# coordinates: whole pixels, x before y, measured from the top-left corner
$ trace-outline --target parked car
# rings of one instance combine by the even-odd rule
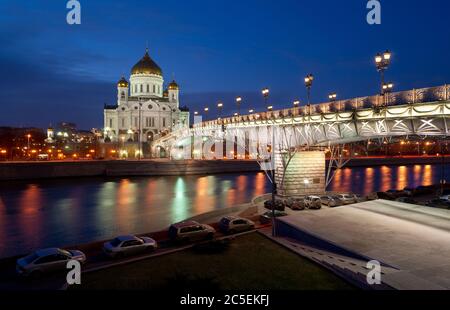
[[[342,206],[344,203],[336,196],[326,195],[320,197],[321,202],[323,205],[327,205],[329,207],[333,207]]]
[[[234,234],[240,232],[248,231],[254,229],[256,224],[252,221],[244,218],[228,216],[226,217],[222,218],[219,223],[219,228],[223,233],[228,234]]]
[[[413,204],[417,204],[417,201],[410,197],[400,197],[395,200],[398,202]]]
[[[427,205],[431,207],[444,208],[450,208],[450,202],[449,200],[439,199],[433,199],[432,201],[427,204]]]
[[[61,271],[66,270],[67,262],[71,260],[76,260],[82,263],[86,262],[86,257],[83,252],[76,250],[66,250],[55,248],[44,249],[38,250],[27,256],[17,260],[16,266],[16,270],[19,275],[27,276],[38,277],[45,273]]]
[[[263,224],[270,224],[272,221],[273,216],[273,212],[272,211],[268,211],[260,216],[260,223]],[[288,214],[284,212],[276,210],[274,211],[275,215],[275,218],[280,217],[287,216]]]
[[[307,196],[305,199],[305,203],[307,208],[317,210],[322,208],[322,205],[321,198],[317,196]]]
[[[356,203],[358,203],[366,201],[366,199],[361,196],[357,194],[354,194],[353,196],[355,200]]]
[[[437,189],[433,186],[419,186],[415,189],[414,194],[415,195],[425,195],[434,194],[436,190]]]
[[[284,211],[285,211],[285,206],[284,202],[280,200],[276,200],[275,203],[275,210]],[[272,210],[272,200],[268,200],[264,202],[264,207],[269,210]]]
[[[445,196],[441,196],[440,199],[443,200],[450,201],[450,195],[443,195]]]
[[[157,247],[157,243],[154,239],[147,237],[138,237],[131,235],[125,236],[120,236],[114,239],[109,242],[104,243],[103,248],[103,252],[108,256],[112,258],[120,258],[126,256],[138,254],[145,252],[154,251]]]
[[[336,196],[346,205],[356,203],[356,200],[354,196],[349,194],[340,194]]]
[[[300,211],[305,209],[306,208],[305,201],[304,199],[296,198],[291,198],[287,200],[286,199],[285,205],[289,208],[295,211]]]
[[[171,225],[169,229],[169,236],[171,240],[176,241],[189,242],[203,240],[210,240],[214,238],[215,230],[214,228],[208,225],[199,223],[194,221],[185,221],[187,222],[182,222]]]

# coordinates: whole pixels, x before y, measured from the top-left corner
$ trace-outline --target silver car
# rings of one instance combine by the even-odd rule
[[[157,243],[154,239],[147,237],[138,237],[131,235],[126,236],[120,236],[116,238],[109,242],[104,243],[103,248],[103,252],[108,256],[114,258],[120,258],[126,256],[140,254],[140,253],[154,251],[157,247]]]
[[[23,258],[17,260],[16,266],[16,270],[19,275],[38,277],[45,273],[60,271],[66,270],[68,261],[72,260],[76,260],[82,263],[86,262],[86,257],[83,252],[76,250],[64,250],[56,248],[50,248],[48,249],[44,249],[38,250],[31,254]]]
[[[307,208],[316,210],[321,209],[322,205],[322,202],[320,197],[316,196],[307,196],[305,199],[305,203]]]
[[[222,232],[226,234],[233,234],[246,231],[253,230],[255,227],[255,223],[252,221],[244,218],[229,216],[222,218],[219,223],[219,227]]]
[[[343,203],[347,205],[349,204],[353,204],[357,202],[354,196],[349,194],[339,194],[341,195],[337,195],[343,202]]]
[[[215,230],[214,228],[208,225],[199,223],[194,221],[187,221],[171,225],[169,229],[169,236],[171,240],[178,241],[189,242],[203,240],[210,240],[214,238]]]
[[[344,203],[338,198],[340,197],[327,195],[326,196],[322,196],[320,197],[322,204],[323,204],[329,207],[335,207],[342,206]]]

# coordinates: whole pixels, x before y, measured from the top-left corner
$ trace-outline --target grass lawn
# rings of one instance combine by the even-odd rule
[[[193,250],[189,250],[105,270],[82,275],[82,284],[79,289],[181,289],[218,289],[231,290],[235,289],[256,290],[317,290],[353,289],[353,287],[323,268],[289,251],[257,233],[253,233],[234,239],[226,250],[219,253],[199,253]]]

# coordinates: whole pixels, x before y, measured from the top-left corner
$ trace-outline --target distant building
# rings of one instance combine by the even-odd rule
[[[104,111],[104,142],[149,142],[172,131],[182,128],[189,127],[189,112],[187,108],[180,108],[180,90],[178,84],[173,80],[164,90],[164,80],[162,70],[150,57],[147,49],[146,54],[132,69],[129,83],[123,76],[117,84],[117,104],[111,106],[105,104]]]

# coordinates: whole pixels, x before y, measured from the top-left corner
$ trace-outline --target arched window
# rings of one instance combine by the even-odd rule
[[[142,94],[143,90],[143,84],[140,84],[140,91]]]
[[[156,93],[156,87],[153,83],[153,93]]]
[[[147,86],[147,93],[151,92],[150,91],[149,84],[145,85]]]
[[[121,93],[121,99],[125,99],[125,93],[123,90]]]

